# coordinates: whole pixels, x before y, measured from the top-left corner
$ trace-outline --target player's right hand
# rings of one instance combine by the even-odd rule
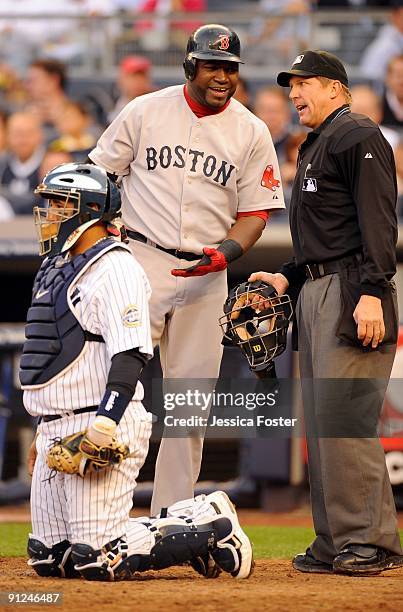
[[[28,452],[27,461],[27,469],[30,476],[32,476],[34,469],[35,464],[37,457],[37,451],[36,444],[37,434],[36,434],[33,441],[32,442]]]

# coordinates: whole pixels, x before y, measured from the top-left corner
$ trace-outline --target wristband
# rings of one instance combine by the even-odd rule
[[[127,406],[133,396],[119,392],[119,391],[107,389],[101,401],[97,411],[96,417],[103,416],[113,420],[117,424],[119,423]]]
[[[229,263],[240,257],[243,253],[243,250],[240,244],[234,240],[230,239],[225,239],[217,249],[217,251],[221,252],[224,256],[228,264]]]

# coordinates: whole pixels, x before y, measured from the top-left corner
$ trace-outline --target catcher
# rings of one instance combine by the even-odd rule
[[[40,418],[31,456],[33,474],[31,498],[32,528],[28,543],[29,564],[39,575],[68,578],[81,576],[90,580],[126,580],[136,572],[190,562],[202,575],[215,576],[222,569],[237,578],[248,578],[252,568],[252,551],[250,543],[240,526],[229,498],[222,492],[179,502],[164,511],[163,517],[129,520],[136,479],[146,457],[151,429],[151,416],[142,405],[143,388],[138,379],[142,369],[152,355],[148,307],[149,285],[143,270],[122,240],[123,229],[119,222],[121,201],[118,189],[101,168],[86,164],[64,164],[49,171],[35,193],[49,201],[47,207],[34,207],[35,224],[38,231],[41,255],[46,255],[34,282],[32,303],[27,315],[26,336],[20,367],[20,378],[24,394],[24,405],[30,414]]]

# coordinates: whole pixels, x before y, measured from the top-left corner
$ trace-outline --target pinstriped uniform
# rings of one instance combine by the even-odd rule
[[[24,389],[24,404],[29,413],[36,416],[63,414],[62,418],[42,423],[38,427],[37,449],[38,455],[32,480],[31,507],[33,536],[38,537],[50,546],[67,539],[72,543],[85,542],[96,548],[125,534],[137,476],[147,454],[151,427],[151,416],[142,405],[143,389],[140,383],[116,430],[117,439],[128,445],[130,450],[135,456],[126,460],[120,465],[83,477],[61,473],[51,474],[46,464],[46,452],[53,439],[86,429],[95,416],[94,412],[73,414],[71,410],[99,404],[104,394],[112,356],[117,353],[138,347],[142,353],[153,355],[149,320],[148,301],[151,291],[144,272],[125,245],[105,253],[88,268],[69,289],[75,315],[83,328],[104,338],[105,342],[89,342],[78,360],[48,383],[37,389]],[[149,531],[139,524],[134,541],[139,541],[141,546],[150,539]]]
[[[36,417],[51,414],[63,414],[68,411],[99,404],[104,394],[112,355],[137,347],[141,352],[151,356],[153,352],[150,333],[148,302],[151,292],[147,278],[141,266],[134,258],[126,246],[115,248],[93,263],[90,267],[69,289],[75,315],[84,329],[92,333],[102,335],[106,343],[87,342],[85,349],[79,360],[63,373],[40,388],[24,390],[24,405],[28,412]],[[141,401],[144,395],[142,385],[138,383],[133,399]],[[130,310],[132,320],[125,315]]]

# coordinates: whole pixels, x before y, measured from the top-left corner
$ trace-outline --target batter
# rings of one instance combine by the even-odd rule
[[[122,176],[122,209],[132,251],[145,270],[152,287],[150,310],[153,345],[159,344],[164,379],[217,379],[222,355],[221,333],[217,322],[227,295],[227,265],[250,248],[262,233],[270,211],[284,208],[278,164],[272,140],[266,125],[232,97],[236,89],[240,60],[240,42],[235,32],[221,25],[206,25],[195,31],[189,39],[184,64],[186,84],[171,87],[136,98],[126,106],[101,137],[89,158],[109,173]],[[203,441],[201,434],[180,438],[163,437],[157,460],[152,507],[153,514],[182,498],[191,497],[199,474]]]

